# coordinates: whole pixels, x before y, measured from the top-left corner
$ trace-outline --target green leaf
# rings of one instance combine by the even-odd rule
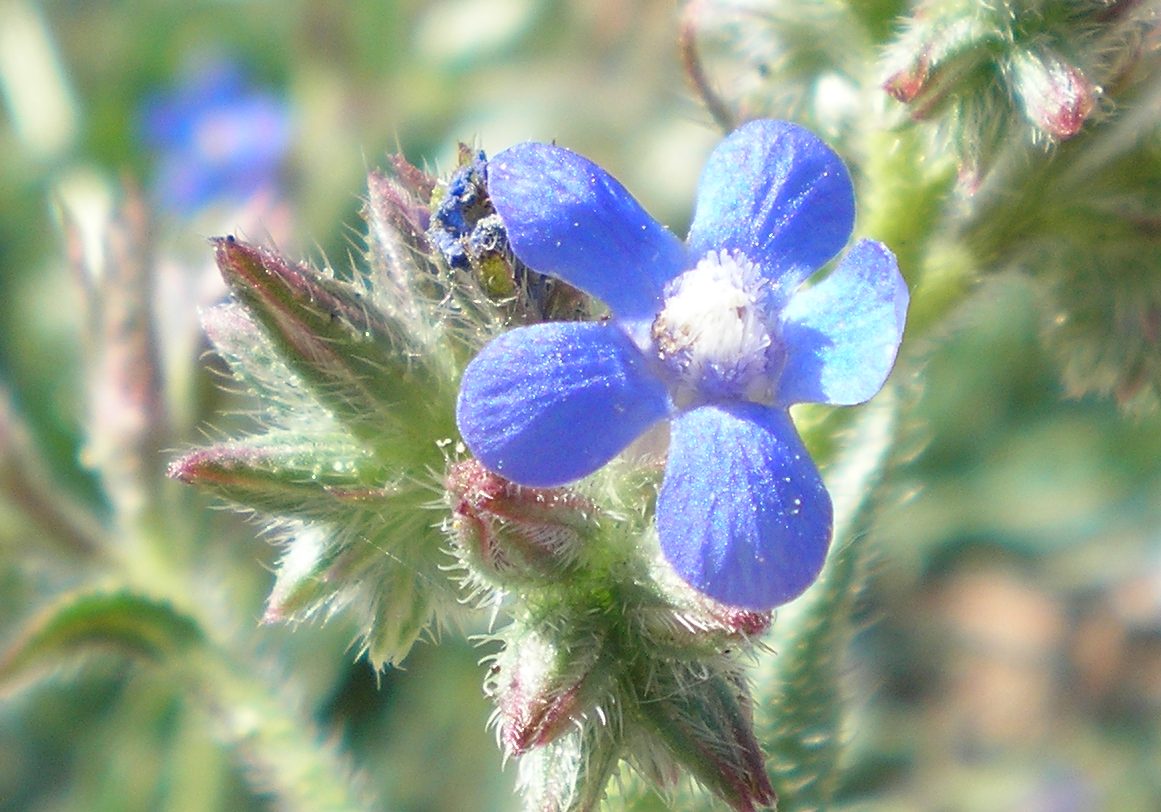
[[[80,655],[109,650],[126,657],[151,661],[163,661],[204,640],[203,632],[197,622],[168,603],[126,590],[107,592],[89,592],[69,594],[33,618],[14,643],[0,658],[0,690],[8,690]]]

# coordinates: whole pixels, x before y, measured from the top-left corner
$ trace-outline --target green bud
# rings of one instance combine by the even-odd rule
[[[278,352],[320,403],[356,437],[387,456],[397,456],[399,440],[416,432],[416,427],[429,428],[435,436],[451,433],[450,397],[438,399],[440,383],[400,350],[399,343],[405,340],[362,290],[317,271],[307,265],[291,263],[276,252],[227,237],[214,240],[215,254],[220,270],[232,292],[270,336]],[[432,409],[433,399],[437,406],[446,399],[448,414]]]
[[[763,753],[755,737],[748,693],[741,676],[727,670],[710,670],[705,663],[690,667],[675,662],[671,668],[653,667],[649,673],[636,675],[636,683],[639,694],[637,707],[644,723],[666,746],[670,756],[707,788],[739,812],[750,812],[758,807],[775,805],[776,797],[765,770]]]
[[[574,628],[549,629],[547,633],[526,628],[510,639],[490,670],[486,690],[498,707],[494,719],[498,727],[500,741],[508,755],[521,755],[532,749],[545,746],[576,726],[607,726],[610,722],[609,714],[617,712],[611,700],[616,668],[603,636]]]
[[[488,470],[476,460],[469,459],[450,465],[445,482],[453,513],[452,530],[457,552],[470,570],[484,581],[500,587],[522,584],[549,583],[562,577],[575,568],[586,528],[590,528],[597,509],[589,500],[565,488],[540,489],[520,486]]]

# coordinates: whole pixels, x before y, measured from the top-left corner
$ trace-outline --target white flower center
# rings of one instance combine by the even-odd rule
[[[664,307],[651,326],[653,350],[671,375],[675,404],[681,407],[719,399],[739,399],[771,403],[785,358],[776,322],[767,306],[767,282],[745,255],[720,251],[707,254],[694,268],[678,276],[666,286]]]

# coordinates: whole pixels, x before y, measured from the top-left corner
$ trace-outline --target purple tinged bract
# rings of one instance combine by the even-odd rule
[[[517,483],[545,488],[576,480],[597,470],[658,421],[671,420],[669,457],[655,513],[662,550],[676,571],[699,591],[726,604],[764,611],[795,598],[818,577],[830,542],[833,515],[829,496],[786,411],[799,401],[851,406],[871,398],[883,385],[894,363],[904,326],[909,294],[891,251],[877,241],[861,240],[817,284],[802,284],[847,244],[855,217],[852,183],[840,158],[812,133],[794,124],[761,119],[738,128],[713,151],[702,176],[691,231],[685,244],[653,219],[613,177],[584,157],[554,145],[531,142],[510,147],[488,163],[488,192],[517,256],[532,269],[561,279],[606,302],[613,319],[597,323],[545,323],[511,330],[490,342],[466,368],[457,405],[458,426],[471,452],[488,468]]]

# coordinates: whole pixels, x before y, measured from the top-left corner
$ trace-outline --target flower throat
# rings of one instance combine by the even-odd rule
[[[680,408],[721,399],[741,399],[772,404],[785,355],[777,323],[770,315],[767,282],[744,254],[721,251],[707,253],[694,268],[674,278],[666,287],[664,306],[650,328],[651,351],[661,362],[670,381],[675,404]]]

